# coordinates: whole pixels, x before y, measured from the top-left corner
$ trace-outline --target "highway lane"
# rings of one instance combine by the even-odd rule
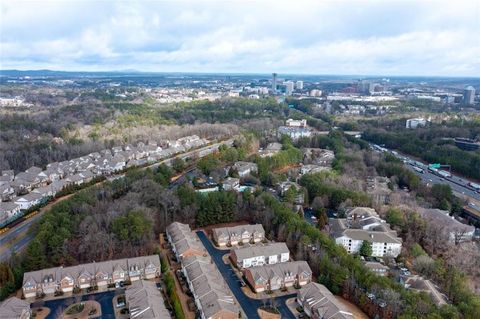
[[[462,185],[466,184],[464,180],[452,174],[452,178],[443,178],[438,176],[431,173],[425,169],[423,173],[418,172],[413,169],[413,166],[406,164],[406,168],[407,167],[421,178],[424,183],[432,185],[433,184],[446,184],[450,186],[454,192],[473,198],[480,201],[480,194]]]
[[[467,196],[476,200],[480,201],[480,193],[477,192],[468,187],[467,184],[472,181],[463,178],[458,176],[452,173],[450,178],[443,178],[432,173],[428,171],[427,167],[428,163],[421,162],[426,166],[423,168],[424,172],[422,173],[415,170],[411,164],[405,162],[405,166],[416,174],[427,184],[445,184],[449,185],[452,189],[452,191],[460,195]],[[391,155],[393,155],[402,160],[406,159],[408,161],[415,162],[419,160],[412,158],[407,155],[396,152]],[[375,149],[373,146],[374,144],[370,143],[373,149]],[[387,149],[390,153],[392,151]]]

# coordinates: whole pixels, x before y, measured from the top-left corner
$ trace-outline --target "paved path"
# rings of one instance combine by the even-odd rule
[[[256,310],[264,304],[261,300],[253,299],[245,295],[241,289],[238,277],[236,275],[230,264],[225,264],[222,257],[230,251],[226,250],[219,250],[214,247],[206,235],[203,231],[198,231],[197,234],[218,268],[240,305],[248,319],[260,319],[260,318]],[[286,300],[296,296],[296,292],[295,293],[275,298],[277,303],[277,307],[280,312],[282,319],[295,319],[295,316],[291,313],[286,304]]]

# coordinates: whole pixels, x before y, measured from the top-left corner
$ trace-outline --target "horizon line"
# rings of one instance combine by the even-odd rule
[[[113,73],[126,74],[130,73],[143,74],[194,74],[217,75],[263,75],[261,76],[270,75],[273,73],[277,73],[277,75],[288,76],[329,76],[352,77],[356,77],[360,78],[365,77],[378,77],[401,78],[409,77],[426,78],[445,78],[460,79],[464,78],[475,79],[480,79],[480,76],[444,75],[399,75],[377,74],[331,74],[309,73],[293,73],[271,72],[227,72],[223,71],[219,72],[211,71],[145,71],[133,69],[121,70],[103,70],[99,71],[83,70],[66,70],[44,69],[0,69],[0,76],[4,76],[2,72],[47,72],[70,73]]]

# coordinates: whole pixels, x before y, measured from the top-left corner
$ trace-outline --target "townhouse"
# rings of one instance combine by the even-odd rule
[[[12,297],[7,299],[0,303],[0,319],[30,319],[32,316],[30,307],[29,303],[16,297]]]
[[[349,253],[358,253],[364,241],[370,242],[372,248],[372,257],[383,257],[385,256],[396,257],[400,254],[402,246],[402,241],[395,231],[390,228],[389,224],[380,218],[374,209],[366,207],[358,207],[347,210],[347,219],[329,219],[330,231],[331,236],[335,239],[336,243],[343,246]]]
[[[15,190],[12,186],[11,188],[10,182],[3,183],[5,184],[0,185],[0,202],[3,201],[9,201],[13,199],[15,195]]]
[[[16,198],[14,203],[20,206],[20,210],[27,210],[32,207],[41,203],[45,198],[45,196],[41,194],[32,192],[22,196]]]
[[[3,226],[13,221],[17,218],[21,216],[20,206],[17,204],[10,202],[0,202],[0,226]]]
[[[285,243],[274,243],[269,245],[261,246],[255,246],[242,248],[232,249],[230,253],[230,258],[235,266],[242,269],[269,264],[283,263],[289,261],[290,257],[290,253],[288,248]]]
[[[191,231],[189,225],[176,222],[174,222],[167,227],[166,232],[167,238],[170,244],[172,245],[172,249],[176,257],[179,261],[186,257],[191,256],[206,256],[206,251],[203,245],[198,237],[195,233]]]
[[[255,293],[266,291],[269,292],[294,286],[297,287],[306,285],[312,281],[312,272],[307,262],[305,261],[291,261],[293,262],[288,262],[252,267],[244,270],[244,275],[248,283]]]
[[[129,315],[131,319],[162,319],[171,318],[170,314],[166,308],[162,294],[157,288],[154,282],[148,281],[140,280],[131,284],[125,291],[125,296],[126,304],[129,310]]]
[[[232,319],[237,318],[240,310],[234,299],[231,291],[213,262],[209,256],[188,256],[182,260],[182,271],[185,277],[189,287],[192,293],[197,307],[203,319],[210,319],[219,318]]]
[[[257,164],[249,162],[239,161],[235,163],[234,162],[233,168],[237,170],[238,174],[240,177],[244,177],[250,174],[255,173],[259,170],[258,169]]]
[[[160,275],[160,261],[158,255],[147,256],[94,263],[85,264],[69,267],[58,267],[29,272],[24,274],[22,289],[25,298],[30,298],[43,295],[51,295],[58,291],[66,293],[74,290],[74,288],[83,289],[91,287],[105,288],[107,285],[127,281],[135,281],[143,279],[151,279]]]
[[[324,286],[317,283],[312,282],[301,288],[297,293],[297,302],[303,309],[310,319],[322,319],[326,318],[335,319],[353,319],[355,318],[342,303],[340,303],[332,293]]]
[[[0,178],[0,202],[14,201],[19,206],[21,210],[25,210],[44,201],[49,197],[54,196],[67,185],[81,185],[89,182],[98,176],[112,174],[131,166],[139,166],[165,158],[175,153],[175,149],[163,149],[152,141],[147,145],[141,142],[136,146],[114,147],[113,150],[106,149],[83,156],[60,162],[49,163],[44,171],[39,167],[33,166],[26,170],[15,175],[13,170],[2,170]],[[179,140],[178,144],[181,150],[206,144],[209,140],[201,139],[197,136],[188,136]],[[8,212],[2,211],[0,215],[0,222],[5,220]]]
[[[256,243],[261,241],[265,239],[265,230],[261,224],[257,224],[253,225],[243,225],[231,227],[227,227],[217,228],[213,229],[213,238],[215,242],[218,246],[223,247],[229,245],[236,245],[240,243]]]

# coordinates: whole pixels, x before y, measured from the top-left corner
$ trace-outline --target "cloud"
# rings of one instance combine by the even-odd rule
[[[412,1],[294,1],[82,1],[11,1],[0,3],[0,68],[30,69],[47,68],[59,70],[110,70],[135,69],[144,71],[215,72],[267,72],[325,74],[361,74],[474,76],[480,75],[480,2]]]

